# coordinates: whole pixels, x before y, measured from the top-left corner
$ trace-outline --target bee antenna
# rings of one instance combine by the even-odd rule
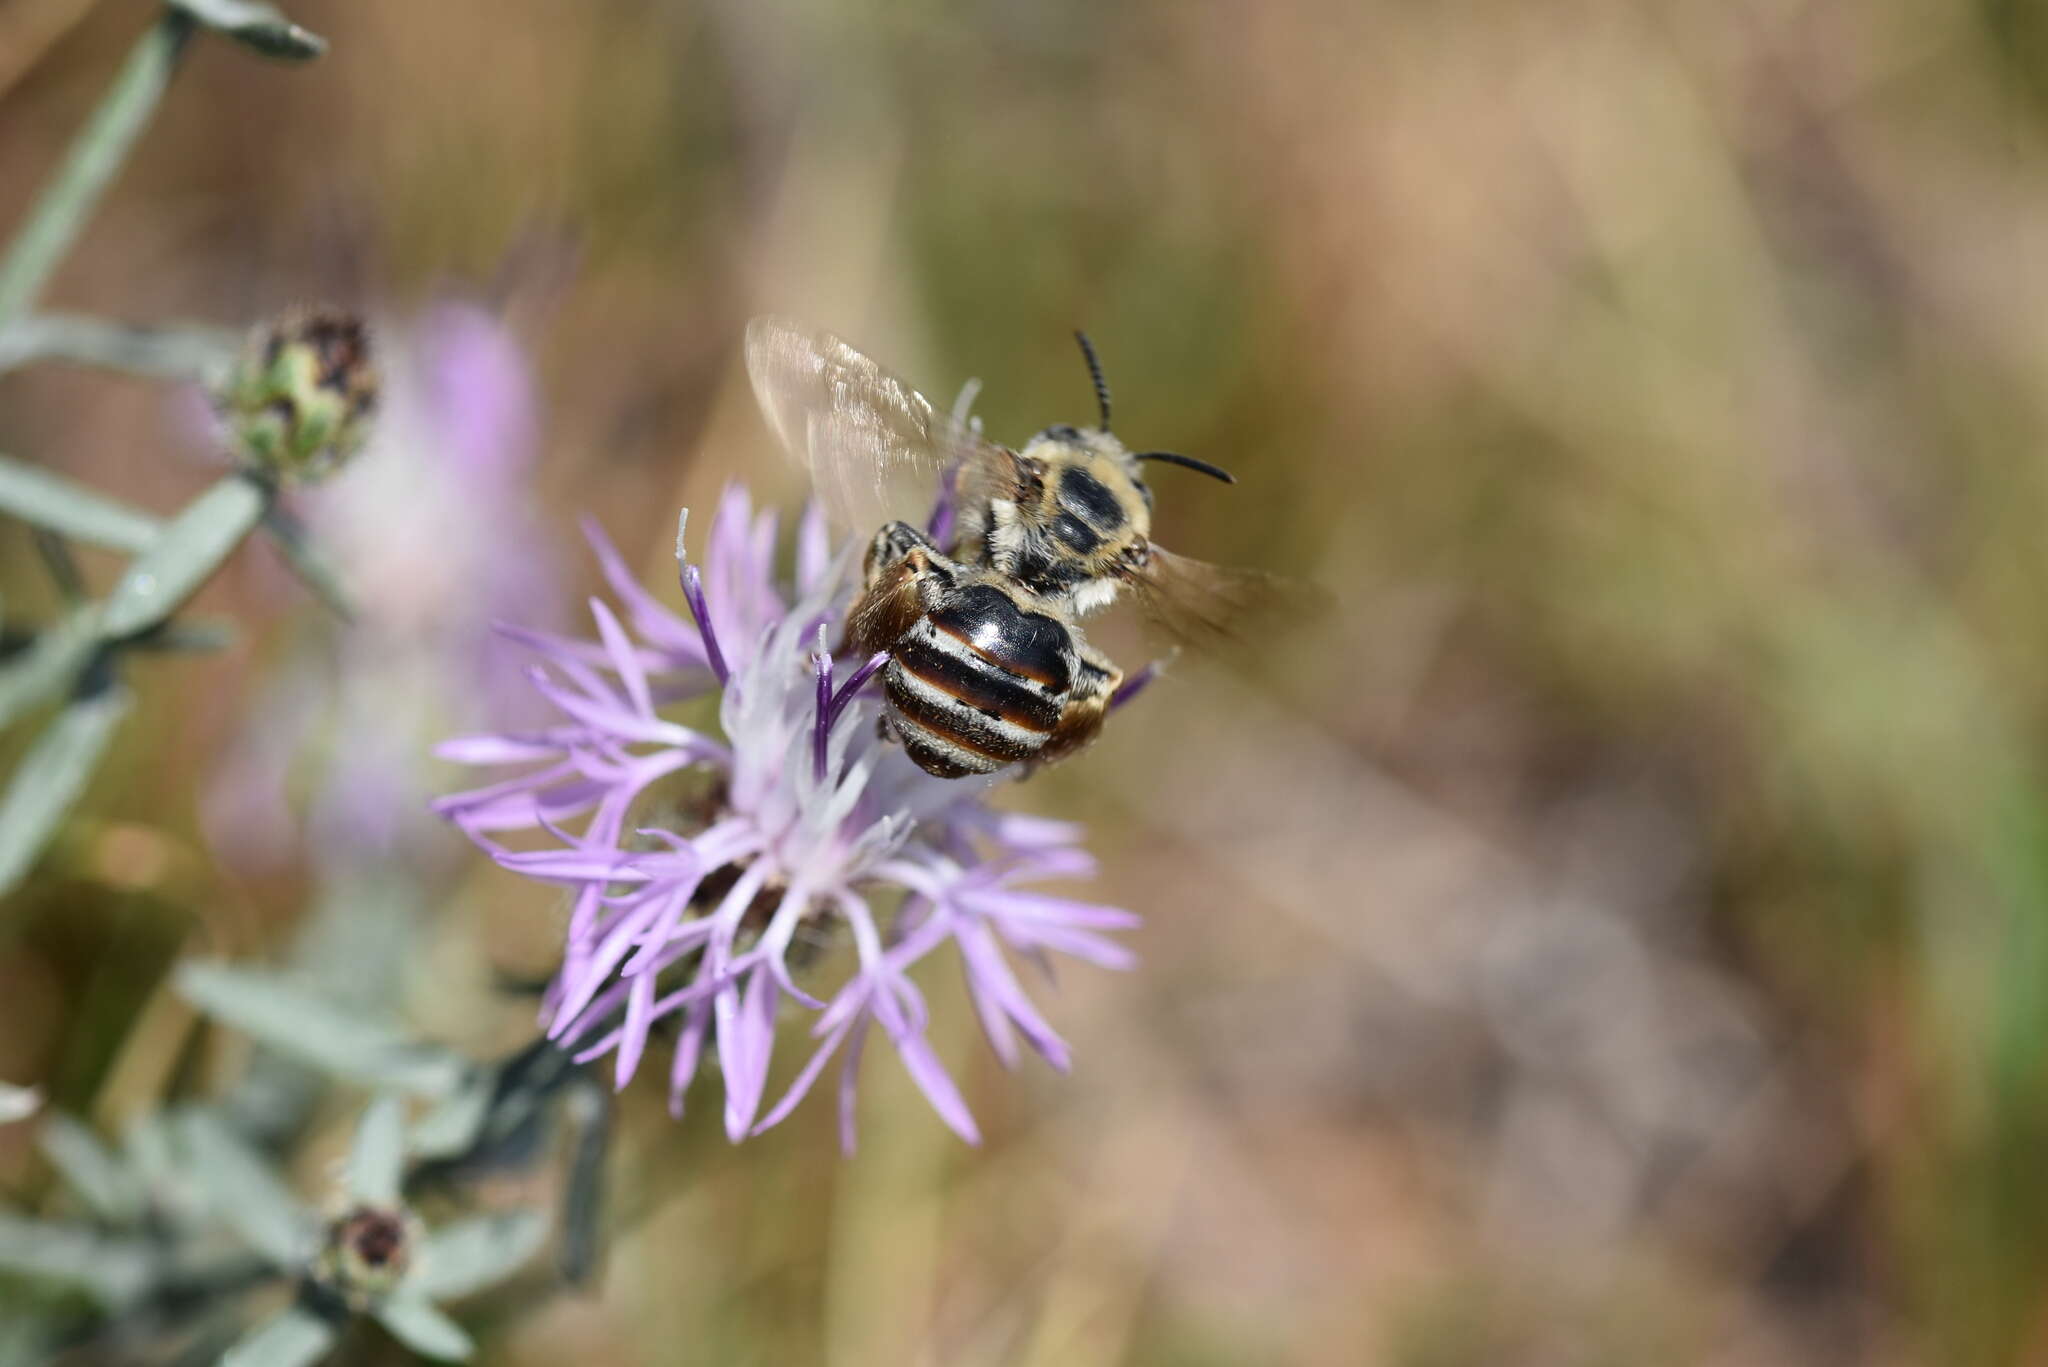
[[[1138,461],[1161,461],[1197,471],[1227,484],[1236,484],[1236,479],[1232,474],[1220,467],[1205,461],[1177,453],[1161,451],[1135,453],[1132,458]]]
[[[1111,395],[1096,352],[1086,332],[1076,329],[1075,335],[1084,355],[1099,406],[1102,432],[1110,431],[1111,415]]]

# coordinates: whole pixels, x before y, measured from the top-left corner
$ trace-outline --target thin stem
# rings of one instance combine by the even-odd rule
[[[197,326],[159,328],[67,314],[46,313],[27,316],[0,328],[0,373],[39,361],[55,361],[158,378],[216,385],[226,378],[238,354],[241,339],[227,330]]]
[[[172,8],[140,40],[90,120],[72,144],[53,180],[46,186],[0,262],[0,323],[11,321],[31,308],[54,270],[131,151],[165,91],[195,27],[191,17]]]
[[[129,553],[141,553],[154,544],[163,529],[161,521],[147,512],[74,483],[43,468],[0,454],[0,513],[78,540]]]

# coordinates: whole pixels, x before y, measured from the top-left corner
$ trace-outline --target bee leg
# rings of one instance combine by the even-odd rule
[[[878,531],[871,543],[865,561],[865,581],[871,587],[879,576],[894,568],[915,552],[922,551],[928,556],[937,554],[937,545],[923,533],[906,522],[896,521],[888,524]]]
[[[1071,690],[1053,730],[1033,760],[1034,767],[1058,762],[1088,745],[1099,734],[1111,700],[1123,679],[1123,672],[1103,653],[1080,638],[1077,633],[1075,643],[1078,667]]]
[[[891,649],[924,613],[923,584],[929,569],[928,551],[915,547],[892,564],[877,569],[872,550],[867,586],[849,610],[844,644],[857,655],[866,656]],[[878,536],[876,550],[882,546]]]

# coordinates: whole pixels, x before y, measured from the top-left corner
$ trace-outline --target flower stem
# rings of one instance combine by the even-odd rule
[[[195,26],[190,16],[172,8],[141,38],[85,128],[74,141],[54,179],[44,189],[0,261],[0,324],[13,320],[31,308],[55,268],[125,160],[166,89]]]
[[[147,327],[76,315],[48,313],[26,316],[0,328],[0,374],[34,362],[57,361],[176,381],[193,381],[217,388],[233,368],[241,338],[223,329],[199,327]]]

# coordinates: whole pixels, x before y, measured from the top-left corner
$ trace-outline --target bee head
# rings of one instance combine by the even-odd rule
[[[1033,440],[1055,440],[1087,447],[1090,454],[1109,457],[1134,467],[1137,462],[1154,460],[1175,464],[1204,473],[1225,483],[1235,483],[1235,477],[1216,465],[1176,453],[1163,451],[1131,453],[1111,436],[1111,400],[1109,388],[1096,351],[1085,332],[1077,330],[1075,336],[1081,348],[1099,405],[1100,425],[1094,432],[1085,434],[1070,426],[1055,426],[1046,430]],[[1151,492],[1133,472],[1133,480],[1149,505]]]

